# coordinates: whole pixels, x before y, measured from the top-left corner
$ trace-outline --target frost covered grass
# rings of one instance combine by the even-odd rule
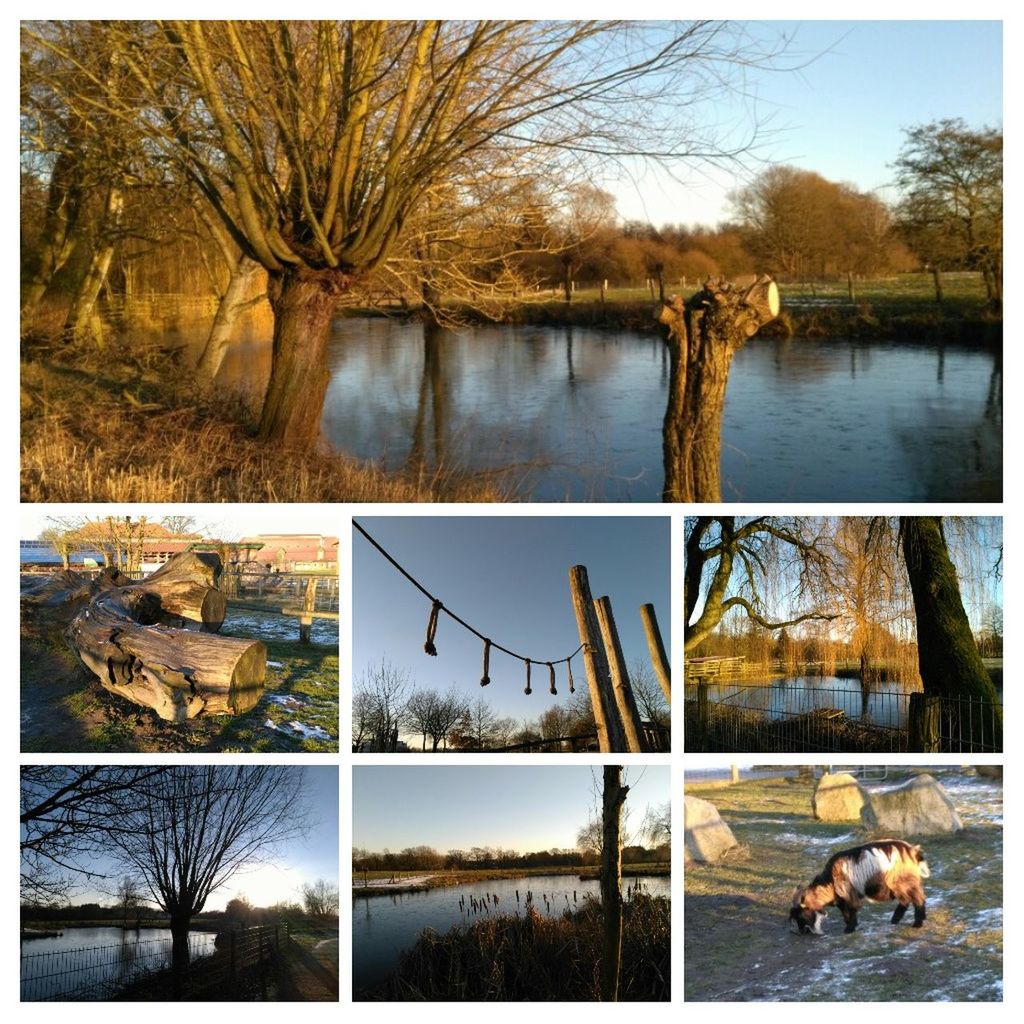
[[[787,918],[792,889],[811,880],[831,853],[874,837],[853,823],[823,823],[811,817],[812,782],[791,778],[756,779],[733,785],[687,785],[687,792],[713,802],[741,845],[718,864],[688,866],[684,877],[685,923],[685,995],[688,1000],[741,1000],[990,1001],[1002,999],[1002,786],[965,769],[930,769],[956,804],[965,829],[953,835],[910,837],[924,846],[932,873],[926,884],[929,916],[922,929],[911,928],[909,916],[899,925],[890,925],[891,905],[865,905],[857,932],[846,936],[837,911],[831,910],[821,938],[790,933]],[[884,784],[902,781],[908,772],[896,771]]]

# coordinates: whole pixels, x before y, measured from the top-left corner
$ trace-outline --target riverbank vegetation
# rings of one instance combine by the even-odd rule
[[[601,997],[597,967],[602,955],[602,915],[599,901],[587,900],[583,909],[555,918],[546,918],[530,907],[522,917],[509,915],[494,916],[439,935],[427,930],[412,949],[403,954],[393,977],[377,989],[355,993],[356,999],[420,1001],[443,1000],[597,1000]],[[661,1001],[670,999],[671,955],[671,911],[669,899],[638,894],[624,902],[619,1001]]]

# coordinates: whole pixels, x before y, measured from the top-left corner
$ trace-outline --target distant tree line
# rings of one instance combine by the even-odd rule
[[[384,661],[367,669],[357,682],[353,698],[352,742],[354,751],[392,751],[404,749],[424,751],[482,751],[552,741],[546,750],[570,749],[574,740],[586,742],[596,731],[588,688],[582,683],[568,699],[549,706],[534,720],[522,720],[500,715],[484,697],[471,698],[454,685],[444,692],[416,687],[407,672]],[[642,719],[668,729],[671,717],[661,689],[650,668],[639,660],[630,669],[630,679]]]
[[[577,849],[552,849],[524,853],[492,847],[473,847],[468,850],[453,849],[443,853],[429,846],[416,846],[397,851],[374,851],[358,848],[353,849],[352,868],[354,874],[365,871],[436,871],[533,868],[591,867],[599,863],[599,851],[591,846]],[[623,848],[623,862],[630,864],[668,861],[670,849],[663,845],[649,847],[633,844]]]

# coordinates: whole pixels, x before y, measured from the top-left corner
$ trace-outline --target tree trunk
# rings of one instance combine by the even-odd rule
[[[272,275],[267,289],[275,318],[271,374],[264,402],[259,432],[261,438],[285,443],[300,448],[312,447],[318,437],[320,420],[329,377],[326,352],[334,311],[339,298],[351,284],[351,276],[343,271],[299,268]]]
[[[211,636],[223,623],[226,601],[216,587],[222,567],[217,554],[189,552],[180,554],[139,584],[123,585],[115,569],[106,571],[89,586],[86,596],[70,579],[62,605],[76,611],[87,597],[89,604],[73,618],[64,635],[69,645],[105,688],[140,705],[153,708],[163,720],[180,722],[200,714],[240,714],[251,709],[262,696],[267,651],[262,642]],[[175,628],[186,623],[203,630]],[[49,597],[50,602],[60,601],[60,594]]]
[[[956,571],[948,553],[941,517],[907,516],[900,519],[900,537],[915,607],[919,666],[925,694],[940,696],[950,701],[950,714],[963,710],[963,718],[971,723],[970,732],[975,741],[1001,748],[1002,720],[998,693],[982,661],[962,601]],[[981,713],[976,702],[973,708],[959,702],[957,697],[990,704],[996,709],[990,714]]]
[[[563,286],[564,298],[567,303],[571,303],[572,297],[572,287],[573,279],[571,258],[563,257]]]
[[[79,343],[91,338],[100,349],[104,346],[103,327],[96,308],[99,295],[108,274],[114,251],[117,232],[120,226],[124,203],[123,193],[119,186],[112,184],[108,188],[104,212],[97,239],[90,257],[88,268],[78,287],[65,321],[64,336],[67,343]]]
[[[192,915],[178,914],[172,914],[170,921],[170,927],[172,938],[172,950],[171,961],[172,971],[176,975],[175,984],[179,984],[190,965],[190,952],[188,939]]]
[[[601,868],[600,882],[603,922],[602,956],[600,976],[602,1001],[617,1001],[621,961],[622,930],[621,865],[621,842],[620,833],[622,808],[630,788],[621,785],[622,766],[606,765],[603,769],[602,829]]]
[[[209,380],[214,380],[222,364],[235,326],[241,313],[252,304],[246,297],[253,281],[263,269],[258,263],[243,255],[231,267],[228,285],[219,302],[216,314],[204,347],[196,366],[197,373]]]
[[[669,328],[670,371],[669,396],[663,425],[664,501],[712,502],[721,500],[720,468],[721,428],[729,372],[735,352],[780,310],[777,285],[765,276],[744,290],[721,280],[709,282],[685,304],[678,296],[660,306],[656,317]]]
[[[943,291],[941,279],[941,273],[938,267],[932,266],[930,269],[932,274],[935,294],[935,300],[937,304],[943,303]]]
[[[74,159],[66,152],[61,152],[56,159],[50,178],[43,229],[34,254],[25,260],[22,283],[21,314],[23,321],[27,321],[33,314],[54,276],[65,264],[73,248],[73,234],[82,205],[82,192],[75,180],[76,171]]]
[[[163,720],[179,723],[202,714],[241,714],[253,708],[263,694],[267,651],[263,642],[223,637],[139,622],[148,618],[158,606],[147,593],[114,590],[95,598],[71,623],[64,636],[83,664],[95,674],[104,688],[139,705],[152,708]]]

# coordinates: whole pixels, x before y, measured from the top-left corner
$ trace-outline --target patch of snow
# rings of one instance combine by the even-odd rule
[[[268,660],[266,663],[266,666],[276,668],[283,667],[283,662],[271,661]]]
[[[309,726],[297,721],[287,722],[286,725],[304,738],[323,740],[330,740],[331,736],[327,731],[318,726]]]

